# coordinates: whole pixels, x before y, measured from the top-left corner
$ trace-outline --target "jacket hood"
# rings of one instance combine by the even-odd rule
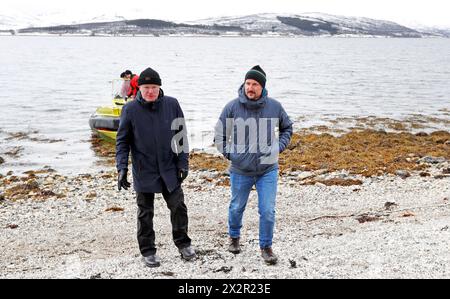
[[[261,98],[256,101],[248,99],[245,93],[245,88],[244,84],[242,84],[238,91],[239,101],[243,104],[244,104],[246,108],[251,109],[259,109],[264,107],[267,101],[268,93],[267,89],[263,87]]]
[[[140,91],[138,92],[136,96],[136,100],[144,107],[149,109],[156,110],[162,100],[164,96],[164,92],[161,88],[160,91],[158,98],[153,102],[148,102],[145,100],[143,98]]]

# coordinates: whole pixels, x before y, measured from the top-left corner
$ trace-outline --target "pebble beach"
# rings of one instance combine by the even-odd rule
[[[189,233],[199,258],[190,262],[183,261],[172,241],[169,212],[162,197],[158,195],[155,204],[155,228],[157,239],[158,254],[161,258],[161,268],[148,268],[143,264],[137,245],[135,195],[133,191],[117,192],[116,171],[112,167],[104,171],[63,177],[50,168],[19,175],[12,173],[2,176],[0,190],[0,223],[2,256],[0,260],[0,278],[176,278],[180,279],[201,278],[407,278],[450,278],[450,164],[447,160],[429,158],[420,163],[426,165],[426,172],[417,170],[368,177],[343,170],[330,172],[320,170],[285,172],[280,175],[276,211],[276,223],[273,250],[280,257],[276,266],[267,266],[260,256],[258,242],[258,219],[256,191],[252,191],[244,218],[242,237],[242,253],[235,255],[227,251],[227,213],[230,191],[227,182],[227,173],[209,169],[193,169],[183,185],[190,223]]]

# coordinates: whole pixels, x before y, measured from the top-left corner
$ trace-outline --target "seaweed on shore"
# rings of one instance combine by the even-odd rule
[[[426,156],[442,157],[450,161],[450,133],[445,131],[438,131],[430,134],[392,133],[371,130],[353,131],[336,137],[329,134],[294,134],[291,143],[288,148],[280,157],[280,168],[282,173],[299,170],[304,171],[310,171],[325,169],[330,172],[342,170],[346,170],[353,174],[359,174],[369,177],[388,173],[393,174],[400,170],[422,170],[428,167],[425,163],[420,163],[419,159]]]
[[[427,156],[443,158],[450,161],[450,133],[445,131],[437,131],[430,134],[415,134],[403,132],[397,133],[388,133],[384,131],[366,130],[353,130],[338,137],[327,133],[321,134],[303,132],[294,134],[290,144],[285,152],[280,155],[280,174],[296,171],[312,171],[325,169],[329,172],[347,170],[351,174],[359,174],[367,177],[381,175],[389,173],[394,174],[398,171],[403,170],[420,171],[426,169],[428,165],[419,161],[423,157]],[[230,163],[222,157],[199,153],[191,153],[190,158],[191,168],[195,170],[216,170],[220,172],[225,171]]]

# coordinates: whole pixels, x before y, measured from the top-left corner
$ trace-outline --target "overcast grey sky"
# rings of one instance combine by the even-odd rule
[[[186,1],[164,0],[153,1],[149,0],[134,0],[130,1],[120,0],[85,0],[65,1],[43,0],[16,0],[12,1],[4,1],[3,4],[10,8],[26,13],[51,13],[63,11],[68,14],[76,15],[83,14],[89,15],[112,14],[118,14],[127,17],[144,17],[178,21],[186,21],[218,16],[243,15],[257,13],[291,13],[318,12],[351,16],[361,16],[395,21],[406,24],[420,23],[426,25],[450,26],[450,0],[444,0],[316,0],[227,0],[223,1],[205,0],[194,0]]]

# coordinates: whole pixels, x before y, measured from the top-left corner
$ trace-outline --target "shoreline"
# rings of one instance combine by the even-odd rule
[[[0,174],[4,175],[11,170],[17,173],[33,170],[39,170],[45,167],[52,167],[62,174],[74,175],[88,171],[93,172],[108,168],[108,158],[114,157],[114,148],[107,144],[103,145],[101,140],[91,135],[89,131],[81,141],[66,139],[64,135],[47,135],[34,128],[23,131],[12,130],[11,128],[0,128]],[[369,130],[378,132],[392,134],[406,133],[425,136],[438,131],[448,132],[450,125],[450,111],[444,107],[435,115],[410,115],[405,118],[398,119],[394,118],[370,116],[360,117],[329,117],[325,116],[312,123],[308,122],[307,116],[295,117],[294,131],[300,135],[314,134],[318,136],[316,144],[324,143],[325,139],[319,136],[327,133],[336,138],[348,133],[361,133],[359,137],[364,138]],[[217,153],[217,151],[211,144],[213,137],[213,132],[209,132],[205,141],[202,136],[201,145],[195,144],[195,140],[200,141],[197,131],[195,138],[191,136],[192,148],[191,153]],[[84,148],[84,152],[71,153],[68,146],[74,142],[81,142]],[[41,162],[42,149],[48,145],[51,157],[45,162]],[[405,143],[405,138],[400,136],[400,142]],[[79,165],[78,160],[83,158],[83,163]],[[333,138],[330,142],[337,142]],[[350,142],[347,146],[353,146]]]

